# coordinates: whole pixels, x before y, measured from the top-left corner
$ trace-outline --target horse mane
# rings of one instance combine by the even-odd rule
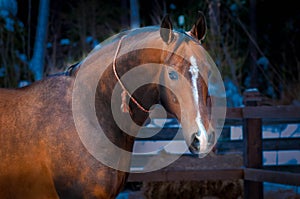
[[[123,31],[108,38],[103,41],[88,53],[87,57],[99,51],[103,48],[115,42],[120,40],[123,36],[134,37],[139,34],[146,33],[150,33],[158,31],[161,28],[158,26],[147,26],[145,27],[127,30]],[[80,67],[86,58],[84,58],[84,59],[70,66],[63,72],[51,75],[48,76],[58,76],[62,75],[67,76],[72,76],[76,75],[76,72]],[[179,33],[180,36],[178,37],[174,50],[176,50],[182,43],[186,41],[186,37],[187,38],[194,40],[194,38],[189,35],[182,29],[176,29],[172,31]]]
[[[149,26],[147,27],[140,28],[134,29],[126,30],[112,36],[106,39],[99,44],[91,50],[88,54],[88,56],[97,52],[100,50],[104,47],[113,43],[121,39],[122,37],[126,35],[130,36],[134,36],[141,33],[146,32],[154,32],[158,30],[160,28],[157,26]],[[68,76],[72,76],[76,74],[77,69],[79,69],[84,60],[84,59],[80,61],[67,67],[67,68],[64,72],[48,75],[48,77],[57,76],[62,76],[60,75]]]
[[[143,27],[134,29],[126,30],[116,34],[106,39],[96,46],[89,54],[96,52],[105,46],[115,42],[121,39],[124,35],[131,36],[131,37],[141,33],[149,32],[154,32],[158,30],[159,30],[159,26],[146,26],[148,27]]]

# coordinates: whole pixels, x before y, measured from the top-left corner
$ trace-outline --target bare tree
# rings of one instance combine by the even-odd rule
[[[139,8],[139,4],[138,0],[130,0],[131,17],[130,20],[131,18],[131,28],[136,28],[140,27],[140,21]]]
[[[39,12],[37,26],[34,47],[33,56],[30,62],[30,69],[34,75],[34,79],[37,81],[43,78],[44,68],[44,64],[45,50],[47,35],[48,20],[49,12],[50,0],[40,0],[39,5]]]
[[[256,62],[257,60],[257,51],[254,43],[250,40],[249,46],[250,54],[250,59],[251,79],[250,86],[253,87],[258,87],[258,71]],[[256,41],[256,0],[250,0],[250,33],[254,41]]]

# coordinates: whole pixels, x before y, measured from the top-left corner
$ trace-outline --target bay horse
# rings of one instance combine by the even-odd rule
[[[167,112],[175,116],[181,123],[185,140],[191,152],[203,157],[211,150],[216,141],[219,134],[213,123],[210,89],[209,70],[214,67],[214,63],[200,44],[206,33],[206,24],[204,15],[200,14],[191,30],[187,32],[173,30],[171,21],[168,16],[163,19],[160,27],[147,27],[123,32],[103,43],[95,49],[80,63],[63,74],[49,77],[23,88],[15,89],[0,89],[0,198],[115,198],[125,183],[128,175],[130,164],[130,158],[109,145],[104,144],[109,142],[126,152],[132,151],[137,129],[130,127],[134,125],[140,127],[148,117],[152,106],[156,104],[161,104]],[[136,89],[132,87],[122,76],[139,66],[145,66],[144,72],[138,71],[135,76],[130,76],[129,80],[142,83],[145,77],[152,79],[154,83],[149,82]],[[90,132],[97,131],[96,125],[100,125],[107,139],[103,142],[92,136],[87,136]],[[117,124],[118,117],[132,119],[132,123]],[[94,111],[95,120],[90,118],[90,110]],[[129,129],[135,129],[130,132],[125,132],[122,125]],[[104,162],[109,160],[113,157],[112,164]],[[96,85],[90,84],[94,81]]]

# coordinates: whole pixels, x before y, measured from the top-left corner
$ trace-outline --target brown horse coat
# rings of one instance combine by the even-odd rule
[[[69,76],[63,75],[47,78],[24,88],[11,90],[5,89],[0,89],[0,199],[17,198],[38,198],[115,198],[125,183],[128,173],[111,168],[98,161],[85,147],[79,137],[75,126],[72,109],[73,97],[76,76],[76,72]],[[115,144],[126,151],[132,151],[134,138],[126,134],[115,124],[112,114],[111,106],[120,103],[111,100],[112,91],[117,82],[111,66],[112,56],[119,42],[111,42],[112,44],[92,52],[82,66],[84,73],[90,71],[91,76],[95,73],[92,68],[96,70],[106,63],[111,63],[104,72],[97,85],[97,90],[95,96],[95,104],[89,105],[95,107],[98,121],[107,133],[107,137]],[[190,39],[178,32],[176,36],[178,40],[169,45],[175,37],[172,31],[172,26],[168,18],[163,19],[162,27],[167,29],[142,29],[128,38],[123,47],[133,49],[137,46],[147,47],[147,43],[154,43],[165,48],[169,47],[186,53],[186,45],[197,59],[206,59],[198,40],[202,40],[205,33],[202,28],[206,25],[202,15],[190,32]],[[150,63],[164,64],[172,66],[178,73],[190,77],[187,67],[191,64],[183,58],[164,50],[147,48],[131,52],[118,58],[118,70],[120,77],[132,68],[141,64]],[[183,97],[186,103],[183,112],[188,115],[192,122],[186,120],[186,134],[187,145],[196,140],[194,151],[198,150],[198,140],[191,136],[199,130],[194,119],[199,107],[203,121],[207,121],[205,102],[207,94],[207,87],[199,77],[198,83],[202,96],[199,101],[203,105],[195,108],[191,89],[187,89]],[[159,99],[159,85],[147,85],[138,89],[133,95],[147,109],[161,100],[168,102],[163,105],[179,118],[178,102],[172,94],[165,93],[163,99]],[[117,156],[117,163],[125,168],[130,166],[130,158],[117,155],[115,150],[100,147],[96,149],[106,157]],[[131,101],[129,105],[132,112],[132,118],[134,122],[141,125],[149,115],[141,110]],[[91,121],[84,119],[79,123],[83,126]],[[157,76],[156,69],[149,73],[149,75]],[[177,88],[182,90],[179,81]],[[85,99],[86,95],[76,96]],[[133,78],[137,80],[143,76]],[[168,77],[168,72],[163,74]],[[87,73],[87,78],[91,77]],[[89,85],[85,85],[88,90]]]
[[[75,77],[58,76],[41,81],[29,87],[15,90],[0,89],[0,155],[1,159],[0,166],[0,198],[58,198],[57,188],[62,198],[89,198],[93,196],[97,196],[101,198],[110,198],[116,195],[125,181],[126,175],[103,166],[93,157],[87,152],[79,139],[73,122],[71,108],[72,87]],[[115,183],[121,184],[118,187]],[[95,181],[97,178],[102,180]]]

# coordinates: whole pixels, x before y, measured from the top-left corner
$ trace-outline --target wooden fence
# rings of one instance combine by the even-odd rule
[[[300,186],[300,165],[278,166],[263,166],[263,150],[300,150],[300,138],[262,139],[262,125],[267,124],[277,124],[300,123],[300,107],[288,106],[259,106],[261,98],[255,93],[250,92],[245,95],[244,101],[245,107],[237,108],[227,108],[225,125],[243,125],[243,140],[231,141],[226,138],[226,132],[222,137],[218,143],[217,148],[224,151],[241,150],[243,157],[243,166],[233,168],[201,169],[196,170],[192,169],[173,168],[171,169],[165,168],[157,171],[146,173],[131,173],[129,177],[130,182],[168,181],[213,180],[219,180],[244,179],[244,197],[251,199],[255,198],[258,199],[263,198],[263,182],[268,182]],[[166,129],[168,131],[149,139],[173,139],[172,132]],[[199,161],[204,160],[199,158]]]

